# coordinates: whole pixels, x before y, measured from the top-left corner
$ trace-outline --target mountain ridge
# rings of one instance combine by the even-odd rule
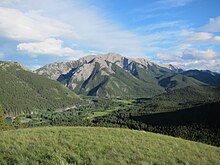
[[[200,80],[195,77],[185,75],[183,70],[179,68],[169,65],[169,67],[161,66],[155,63],[149,61],[143,58],[138,58],[136,59],[123,56],[119,54],[111,53],[107,53],[109,54],[93,55],[86,56],[78,60],[67,62],[55,63],[46,65],[43,67],[36,70],[35,73],[45,76],[51,79],[56,80],[62,83],[74,91],[78,94],[93,96],[122,97],[138,97],[142,96],[149,97],[162,93],[168,90],[171,90],[188,86],[195,86],[206,85],[206,82]]]

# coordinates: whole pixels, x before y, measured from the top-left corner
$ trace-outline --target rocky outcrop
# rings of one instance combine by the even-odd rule
[[[114,64],[125,70],[130,72],[134,72],[135,64],[143,68],[148,68],[152,63],[142,58],[138,58],[136,59],[124,57],[122,55],[113,53],[107,53],[109,54],[94,55],[90,55],[82,58],[76,61],[64,62],[49,64],[35,71],[37,73],[40,75],[43,75],[52,79],[57,80],[62,75],[68,74],[70,71],[74,69],[76,71],[75,72],[71,74],[74,75],[74,79],[78,80],[76,81],[81,81],[87,79],[89,75],[94,68],[95,63],[98,63],[100,66],[100,70],[102,70],[102,74],[105,75],[113,74],[114,72],[112,69],[112,64]]]
[[[16,67],[16,70],[20,70],[20,69],[28,71],[31,71],[19,63],[17,62],[12,62],[4,61],[0,61],[0,68],[6,70],[8,69],[6,68],[12,67]]]
[[[166,68],[167,68],[175,73],[182,73],[184,70],[175,66],[171,64],[163,64],[162,66]]]

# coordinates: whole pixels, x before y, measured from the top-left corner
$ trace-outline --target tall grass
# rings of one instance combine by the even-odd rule
[[[113,164],[113,165],[120,164],[199,164],[220,164],[220,148],[215,147],[203,144],[180,139],[162,135],[140,131],[136,131],[124,129],[98,128],[82,127],[44,127],[46,128],[23,129],[6,131],[0,132],[0,164],[13,164],[20,165],[31,164],[35,165],[40,164],[50,165],[63,164]]]

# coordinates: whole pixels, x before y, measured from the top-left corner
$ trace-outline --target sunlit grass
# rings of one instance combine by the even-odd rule
[[[0,135],[0,164],[45,164],[49,165],[62,164],[137,164],[220,164],[220,148],[210,146],[203,144],[157,134],[142,132],[144,131],[135,131],[123,129],[97,128],[80,127],[48,127],[44,128],[24,129],[1,132]]]

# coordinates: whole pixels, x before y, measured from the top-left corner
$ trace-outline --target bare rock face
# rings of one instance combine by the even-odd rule
[[[50,64],[46,65],[43,67],[33,72],[40,74],[38,75],[43,75],[51,79],[55,80],[59,79],[58,78],[61,74],[65,74],[69,72],[74,66],[75,68],[75,62],[73,61],[71,62],[63,62]]]
[[[184,70],[171,64],[162,64],[164,65],[160,65],[176,73],[182,73],[183,71]]]
[[[132,92],[125,86],[130,86],[128,80],[133,79],[138,79],[139,77],[138,72],[138,68],[142,69],[142,70],[147,72],[148,68],[153,67],[159,68],[160,66],[150,62],[143,58],[137,58],[137,59],[125,57],[119,54],[113,53],[107,53],[109,54],[92,55],[86,56],[76,61],[64,62],[49,64],[35,71],[37,74],[45,76],[51,79],[57,80],[61,82],[71,89],[79,93],[86,92],[90,94],[93,93],[102,93],[99,89],[109,88],[110,92],[110,93],[115,90],[120,90],[123,85],[124,92]],[[133,85],[138,86],[137,83],[133,83],[137,80],[132,80]],[[148,81],[143,77],[141,81]],[[112,95],[107,92],[106,92],[106,95]],[[144,82],[141,85],[145,86]],[[120,77],[119,72],[121,72],[121,76]],[[112,89],[116,87],[118,89]],[[117,93],[118,91],[114,92]]]
[[[87,79],[91,73],[94,68],[96,62],[97,63],[101,66],[100,67],[101,71],[103,75],[107,75],[115,73],[112,69],[112,64],[115,64],[121,68],[125,69],[125,70],[129,71],[129,64],[133,62],[137,63],[140,67],[147,67],[152,64],[152,63],[143,58],[138,58],[136,59],[124,57],[122,55],[114,53],[107,53],[109,54],[91,55],[87,56],[80,59],[76,61],[64,62],[49,64],[35,71],[37,73],[40,75],[43,75],[52,79],[56,80],[58,79],[60,75],[66,74],[72,70],[70,69],[77,68],[78,68],[78,71],[74,72],[74,78],[78,81],[82,81]]]
[[[92,64],[85,64],[80,67],[74,74],[74,80],[80,81],[84,81],[84,80],[88,79],[88,78],[92,73],[93,70],[95,66],[94,63],[90,63]]]

